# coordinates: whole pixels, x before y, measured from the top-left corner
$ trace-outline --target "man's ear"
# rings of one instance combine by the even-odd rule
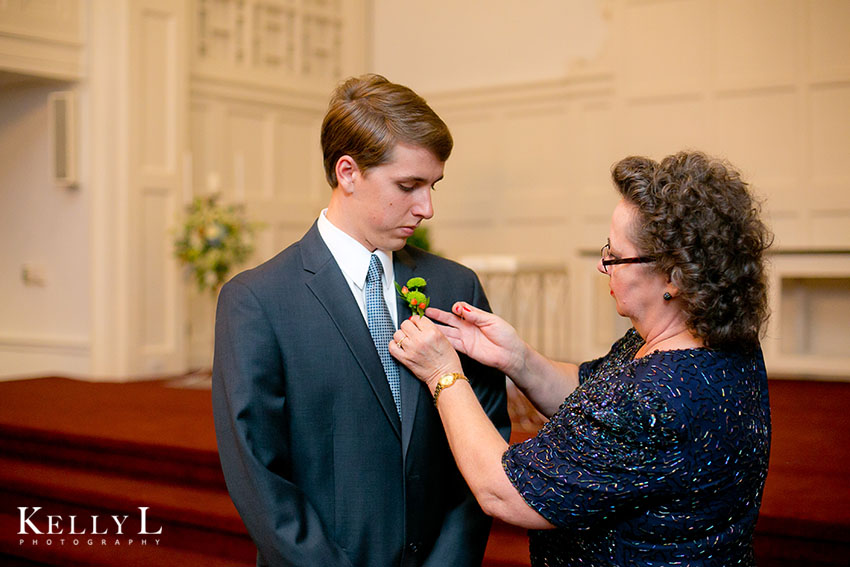
[[[354,159],[348,155],[342,155],[337,161],[335,167],[335,171],[339,187],[343,189],[347,193],[352,193],[354,190],[354,184],[355,178],[361,173]]]

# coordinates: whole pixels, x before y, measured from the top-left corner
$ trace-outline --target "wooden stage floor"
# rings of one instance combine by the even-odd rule
[[[26,494],[25,479],[48,465],[35,463],[39,447],[47,447],[44,461],[65,472],[69,483],[75,479],[73,445],[96,447],[86,468],[113,467],[109,476],[135,475],[135,483],[120,490],[144,493],[149,485],[152,496],[171,472],[179,477],[183,466],[192,478],[174,481],[168,499],[207,500],[203,514],[213,519],[196,529],[223,530],[237,541],[244,530],[223,490],[217,459],[209,390],[173,387],[175,381],[163,380],[129,383],[94,383],[52,377],[0,383],[0,439],[0,481],[19,485]],[[755,541],[759,565],[771,567],[798,565],[850,565],[850,383],[794,380],[770,380],[773,438],[770,468]],[[491,539],[486,565],[497,566],[528,565],[523,532],[504,528]],[[7,488],[0,496],[7,520],[0,535],[0,563],[9,564],[20,546],[17,533],[7,533],[19,506],[38,505],[38,491],[48,488],[30,488],[28,504],[15,501],[15,492]],[[20,560],[19,565],[62,564],[62,551],[54,549],[48,559]],[[50,478],[51,501],[61,499],[62,477],[43,469]],[[193,561],[203,550],[177,551],[173,557]],[[250,546],[239,545],[238,557],[251,564]],[[157,483],[144,484],[150,470]],[[234,564],[232,553],[222,564]]]

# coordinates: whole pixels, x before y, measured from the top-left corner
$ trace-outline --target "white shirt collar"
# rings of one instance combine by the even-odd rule
[[[328,220],[326,215],[327,209],[323,209],[317,221],[318,229],[322,238],[330,250],[345,277],[361,290],[364,288],[372,253],[355,239]],[[384,288],[394,281],[394,272],[391,252],[387,252],[375,249],[374,254],[378,256],[382,264],[384,273]]]

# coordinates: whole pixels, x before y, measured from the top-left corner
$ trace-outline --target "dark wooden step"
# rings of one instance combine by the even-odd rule
[[[160,480],[172,483],[219,488],[225,485],[218,456],[215,451],[172,446],[152,442],[148,443],[76,434],[0,424],[0,455],[61,465],[70,465],[77,469],[122,474],[138,478]]]
[[[175,389],[168,380],[126,384],[90,383],[50,378],[0,384],[0,565],[31,567],[50,565],[253,565],[255,551],[224,487],[217,456],[209,392]],[[846,565],[850,552],[850,485],[846,482],[850,452],[846,432],[850,426],[850,384],[771,380],[770,391],[774,430],[769,473],[754,543],[759,567],[789,567],[793,565]],[[42,506],[45,514],[89,516],[136,514],[138,505],[148,507],[150,520],[163,528],[161,545],[154,549],[111,546],[107,549],[18,546],[18,507]],[[528,567],[527,531],[495,522],[485,557],[484,567]],[[533,434],[516,429],[514,442]]]
[[[138,556],[140,564],[156,564],[151,554],[158,556],[166,554],[206,557],[209,564],[251,564],[256,551],[223,485],[218,489],[122,476],[118,474],[76,469],[71,466],[2,457],[0,461],[0,499],[4,504],[0,513],[0,553],[50,563],[54,556],[72,558],[79,555],[83,562],[99,561],[114,565],[131,564],[123,561],[112,562],[116,554]],[[41,509],[32,516],[33,525],[44,533],[36,535],[29,525],[24,525],[26,535],[17,535],[21,528],[21,506],[25,517],[30,517],[36,506]],[[141,508],[146,508],[147,532],[163,531],[160,535],[145,535],[140,533]],[[117,534],[111,515],[129,516],[122,525],[123,534]],[[54,532],[62,530],[64,534],[49,534],[49,515],[59,516]],[[109,534],[92,536],[92,516],[98,516],[97,531],[111,530]],[[76,530],[87,534],[74,535],[69,533],[70,516],[76,516]],[[62,536],[67,538],[64,548],[57,543]],[[72,539],[80,539],[81,545],[70,545]],[[142,538],[147,540],[146,547],[139,544]],[[97,545],[105,539],[107,545]],[[90,538],[96,543],[87,545]],[[135,539],[135,547],[128,542]]]

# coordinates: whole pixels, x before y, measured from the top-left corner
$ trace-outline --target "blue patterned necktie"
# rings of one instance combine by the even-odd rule
[[[384,368],[396,407],[401,416],[400,376],[398,368],[388,349],[388,345],[395,331],[394,326],[384,299],[381,280],[383,268],[379,258],[373,254],[371,258],[366,280],[365,289],[368,326],[381,361]]]

